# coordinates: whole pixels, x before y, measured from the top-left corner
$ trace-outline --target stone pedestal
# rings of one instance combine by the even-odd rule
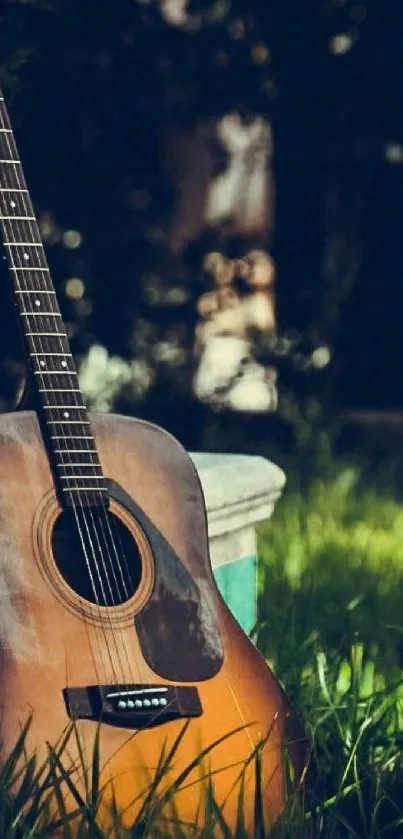
[[[250,633],[256,622],[257,592],[257,551],[256,526],[271,517],[275,503],[282,493],[285,482],[285,475],[279,467],[262,457],[242,455],[191,453],[191,457],[197,469],[202,485],[206,502],[211,559],[218,586],[226,602],[245,632]]]

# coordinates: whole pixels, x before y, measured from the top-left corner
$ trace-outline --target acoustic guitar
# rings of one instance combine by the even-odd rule
[[[166,789],[193,762],[192,773],[182,781],[175,797],[177,817],[188,822],[203,821],[203,797],[209,772],[215,797],[231,827],[236,823],[238,795],[243,788],[248,837],[253,832],[255,777],[253,754],[261,743],[261,785],[267,827],[275,822],[285,805],[284,762],[287,754],[298,786],[308,762],[308,745],[278,681],[234,619],[217,590],[210,565],[204,501],[195,467],[179,443],[159,427],[124,416],[87,413],[5,103],[0,89],[0,225],[14,303],[22,333],[34,402],[31,409],[0,416],[0,576],[4,606],[0,620],[0,734],[4,758],[12,749],[27,718],[32,715],[27,746],[40,752],[46,742],[55,743],[74,720],[83,749],[89,761],[99,722],[102,799],[98,814],[98,824],[109,825],[111,804],[123,811],[128,825],[137,814],[161,759],[176,743],[171,766],[157,789]],[[80,752],[73,737],[67,745],[72,767]],[[196,758],[204,749],[203,770]]]

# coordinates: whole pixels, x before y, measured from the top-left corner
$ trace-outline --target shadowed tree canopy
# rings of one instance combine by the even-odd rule
[[[187,428],[201,410],[190,398],[187,375],[197,283],[197,265],[182,254],[171,253],[165,234],[176,200],[175,190],[161,166],[161,139],[167,123],[190,125],[237,110],[244,116],[262,114],[272,120],[275,146],[276,228],[272,248],[277,263],[279,319],[282,329],[297,329],[308,342],[329,344],[334,360],[325,374],[313,378],[284,371],[284,380],[299,392],[312,390],[336,404],[403,404],[403,386],[395,376],[401,304],[399,218],[402,208],[403,153],[401,39],[397,15],[389,1],[323,0],[308,4],[293,0],[189,0],[187,25],[174,25],[163,12],[167,5],[156,0],[84,0],[3,0],[0,12],[0,71],[29,185],[40,220],[48,256],[75,354],[80,359],[96,341],[122,359],[136,359],[150,369],[149,386],[138,391],[124,387],[116,405],[156,419],[192,444]],[[21,371],[18,337],[4,292],[0,312],[1,399],[4,407],[10,406]],[[379,311],[389,328],[380,330]],[[174,343],[177,353],[163,351]]]

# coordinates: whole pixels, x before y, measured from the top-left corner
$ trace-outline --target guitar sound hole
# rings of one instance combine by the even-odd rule
[[[140,583],[141,577],[141,559],[139,549],[131,533],[119,518],[112,513],[98,507],[86,508],[65,509],[56,520],[52,535],[52,547],[55,562],[60,573],[66,582],[79,596],[96,605],[111,607],[124,603],[134,595]]]

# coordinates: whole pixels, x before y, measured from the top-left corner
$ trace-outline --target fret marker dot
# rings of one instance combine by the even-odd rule
[[[16,202],[12,200],[10,203],[11,207],[14,208],[16,207]]]
[[[46,362],[43,360],[40,361],[40,365],[42,368],[46,367]]]
[[[40,300],[36,299],[35,301],[35,305],[36,307],[40,307],[41,305],[41,304]]]
[[[23,255],[24,259],[24,260],[28,261],[30,257],[29,258],[29,254],[25,252]]]
[[[64,368],[68,367],[67,366],[67,362],[64,360],[61,361],[61,366]]]
[[[63,417],[67,419],[70,416],[68,411],[66,411],[63,413]]]

